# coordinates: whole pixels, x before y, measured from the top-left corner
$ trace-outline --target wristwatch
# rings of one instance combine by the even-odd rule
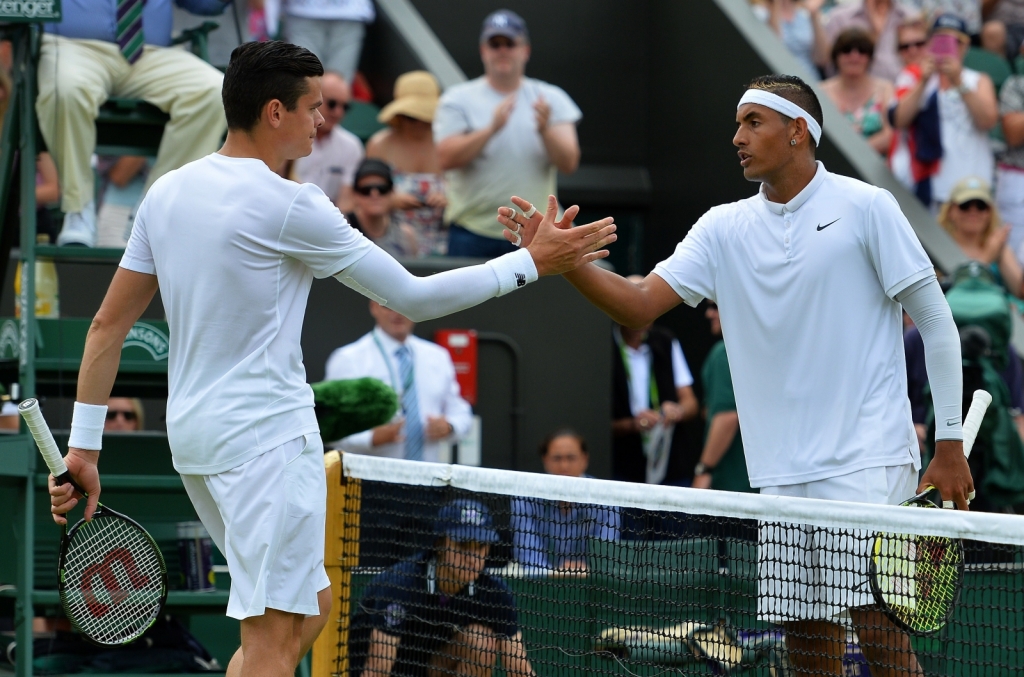
[[[693,475],[695,477],[710,473],[714,471],[714,467],[709,466],[702,462],[698,462],[694,468]]]

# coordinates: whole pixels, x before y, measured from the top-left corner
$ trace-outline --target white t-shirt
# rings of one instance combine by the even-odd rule
[[[299,339],[312,278],[326,278],[354,264],[372,248],[371,242],[350,226],[329,199],[313,184],[297,184],[277,176],[261,160],[212,154],[165,175],[154,184],[141,205],[120,267],[157,276],[169,327],[167,431],[175,469],[182,474],[213,474],[224,472],[301,435],[318,432],[311,388],[307,385]]]
[[[488,141],[478,156],[466,166],[446,172],[448,205],[444,217],[447,223],[454,223],[484,237],[501,238],[504,227],[496,221],[497,207],[510,205],[509,198],[515,194],[537,205],[546,205],[548,195],[556,195],[556,168],[549,160],[543,140],[537,130],[533,105],[541,97],[552,107],[548,125],[577,122],[583,116],[580,110],[562,88],[535,79],[524,78],[516,95],[515,106],[505,126]],[[493,89],[483,76],[449,88],[441,97],[433,122],[434,143],[451,136],[475,131],[488,127],[493,119],[494,110],[508,95]]]
[[[888,192],[850,178],[829,174],[820,163],[812,183],[786,205],[771,203],[762,194],[708,211],[693,227],[670,258],[658,264],[654,270],[692,307],[705,298],[717,301],[731,370],[751,486],[780,486],[839,476],[865,468],[920,463],[908,399],[900,304],[892,299],[902,290],[933,273],[932,265],[894,198]]]
[[[365,154],[363,146],[358,137],[336,124],[325,139],[315,138],[311,155],[295,160],[294,174],[300,183],[315,183],[333,202],[339,198],[341,186],[352,185],[354,174]]]
[[[940,132],[943,154],[938,173],[932,179],[932,201],[946,201],[956,183],[969,176],[978,176],[992,185],[994,180],[995,162],[987,131],[982,131],[976,127],[961,94],[954,87],[938,92]],[[964,67],[962,71],[962,83],[969,90],[976,91],[981,80],[981,73]],[[922,99],[924,103],[938,85],[938,75],[933,75]]]
[[[286,15],[312,19],[344,20],[371,23],[375,17],[375,10],[372,0],[283,0]]]

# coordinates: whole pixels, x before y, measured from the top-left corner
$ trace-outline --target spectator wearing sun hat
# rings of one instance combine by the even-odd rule
[[[448,231],[443,222],[444,209],[447,204],[443,175],[431,128],[440,95],[440,88],[433,75],[425,71],[413,71],[402,75],[396,80],[393,101],[383,108],[377,120],[389,126],[372,136],[367,145],[367,156],[385,161],[393,168],[394,190],[391,195],[393,217],[398,223],[407,225],[415,231],[419,245],[417,256],[444,256],[447,252]]]

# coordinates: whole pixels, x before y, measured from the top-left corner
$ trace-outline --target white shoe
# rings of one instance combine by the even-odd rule
[[[62,229],[57,239],[57,244],[61,246],[74,245],[89,247],[95,247],[97,238],[96,212],[94,202],[90,201],[81,212],[65,214]]]

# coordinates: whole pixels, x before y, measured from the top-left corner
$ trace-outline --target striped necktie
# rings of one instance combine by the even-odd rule
[[[145,0],[117,0],[117,42],[123,57],[131,64],[135,64],[143,54],[145,39],[142,23]]]
[[[424,438],[423,424],[420,416],[418,399],[414,375],[414,367],[411,354],[407,346],[402,345],[395,353],[398,361],[400,376],[403,386],[401,400],[404,417],[405,445],[405,458],[409,460],[422,460],[423,456]]]

